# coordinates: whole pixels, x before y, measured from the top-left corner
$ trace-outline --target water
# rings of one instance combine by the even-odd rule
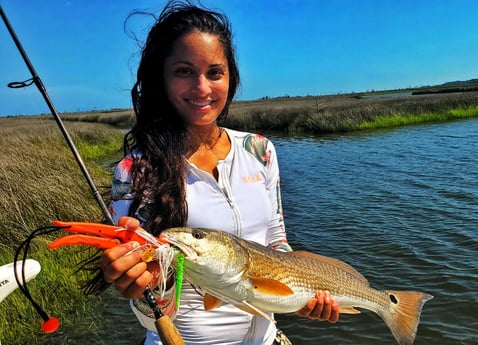
[[[425,305],[415,344],[478,344],[478,239],[478,119],[457,122],[418,126],[355,135],[322,137],[294,138],[273,137],[280,158],[284,209],[289,240],[295,249],[304,249],[341,259],[350,263],[368,278],[372,286],[381,289],[420,290],[436,296]],[[279,326],[285,330],[295,344],[395,344],[392,336],[382,321],[374,313],[364,312],[360,315],[343,315],[337,324],[309,321],[289,316],[278,316]]]
[[[415,345],[430,344],[478,344],[478,225],[478,119],[464,121],[408,127],[397,129],[338,136],[296,138],[269,136],[275,143],[280,161],[284,210],[290,244],[296,249],[305,249],[349,262],[368,278],[372,286],[379,289],[418,290],[433,294],[435,298],[425,304]],[[278,326],[285,330],[295,345],[308,344],[396,344],[385,324],[372,312],[365,311],[359,315],[343,315],[337,324],[309,320],[293,316],[278,315]],[[124,300],[112,297],[107,307],[103,325],[98,335],[107,344],[138,344],[144,332],[129,311]]]

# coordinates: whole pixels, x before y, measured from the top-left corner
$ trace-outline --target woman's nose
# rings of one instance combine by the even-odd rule
[[[210,81],[205,75],[201,74],[196,78],[195,83],[195,88],[199,94],[208,94],[211,92]]]

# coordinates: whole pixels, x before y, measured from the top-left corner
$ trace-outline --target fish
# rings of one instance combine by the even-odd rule
[[[340,314],[359,314],[361,309],[372,311],[382,318],[399,345],[412,345],[415,339],[423,305],[434,297],[430,294],[414,291],[378,290],[371,287],[367,279],[352,266],[340,260],[306,251],[280,252],[220,230],[200,228],[179,227],[167,229],[161,233],[160,238],[178,249],[184,254],[183,270],[184,278],[193,285],[201,288],[204,292],[204,310],[211,310],[218,307],[223,303],[230,303],[243,310],[255,315],[261,315],[272,320],[272,316],[267,312],[282,314],[295,312],[303,308],[318,290],[330,291],[331,297],[338,302]]]

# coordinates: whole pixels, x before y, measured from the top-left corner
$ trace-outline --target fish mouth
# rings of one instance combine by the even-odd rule
[[[190,246],[178,240],[173,239],[171,238],[166,234],[161,234],[161,239],[178,248],[185,256],[189,261],[196,262],[198,257],[198,255],[196,251]]]

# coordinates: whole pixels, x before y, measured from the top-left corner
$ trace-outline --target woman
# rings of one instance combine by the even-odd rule
[[[183,3],[174,2],[167,5],[148,35],[137,74],[137,81],[132,91],[136,123],[124,139],[129,153],[117,166],[112,190],[113,198],[111,209],[115,222],[125,215],[139,219],[143,228],[155,235],[169,227],[182,226],[215,228],[230,232],[278,250],[289,251],[282,215],[277,157],[273,144],[263,137],[220,127],[217,123],[224,120],[239,83],[239,75],[235,60],[230,28],[227,19],[220,14]],[[174,303],[174,279],[169,278],[167,295],[160,302],[165,313],[170,315],[187,344],[274,344],[277,332],[275,324],[264,318],[251,315],[227,304],[208,312],[204,311],[203,300],[197,289],[186,282],[182,288],[180,307],[176,310]],[[141,298],[145,287],[158,285],[158,275],[150,264],[146,265],[137,254],[123,255],[132,249],[133,244],[129,243],[105,251],[100,260],[106,281],[113,284],[122,295],[131,299],[132,308],[139,320],[148,330],[145,344],[160,344],[152,318],[147,316],[149,309]],[[319,292],[298,315],[335,322],[338,318],[338,305],[327,293]],[[132,218],[124,218],[120,221],[130,228],[139,226]]]

